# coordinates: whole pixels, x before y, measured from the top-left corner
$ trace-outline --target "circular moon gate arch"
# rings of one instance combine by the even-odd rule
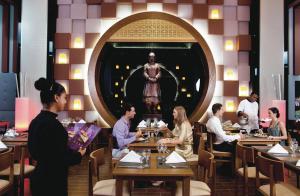
[[[207,80],[203,81],[203,92],[196,107],[189,117],[189,120],[192,122],[197,121],[203,116],[207,109],[212,99],[215,87],[216,79],[216,73],[214,60],[211,51],[203,37],[200,34],[194,27],[187,22],[173,15],[165,13],[159,12],[142,12],[127,17],[119,21],[106,31],[97,43],[92,53],[89,65],[88,72],[88,84],[91,98],[97,110],[105,122],[112,127],[116,121],[115,116],[110,112],[109,108],[105,103],[102,96],[99,83],[100,73],[101,64],[97,64],[98,59],[102,50],[104,46],[116,32],[127,25],[134,22],[147,19],[155,19],[164,20],[173,23],[187,31],[194,39],[194,41],[198,43],[203,51],[206,59],[207,65],[205,68],[208,74]],[[147,41],[151,41],[150,37]]]

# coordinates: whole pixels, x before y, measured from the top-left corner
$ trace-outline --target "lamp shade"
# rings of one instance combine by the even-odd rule
[[[31,120],[30,99],[26,97],[21,97],[23,98],[16,98],[15,105],[15,126],[16,130],[21,132],[23,131],[27,131]]]

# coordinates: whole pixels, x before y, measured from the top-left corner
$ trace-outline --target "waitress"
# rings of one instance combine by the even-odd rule
[[[57,113],[63,110],[66,104],[66,92],[63,86],[56,82],[51,82],[45,78],[41,78],[34,83],[36,89],[40,91],[40,98],[44,108],[41,111],[31,122],[29,128],[29,134],[28,143],[29,151],[33,159],[37,161],[37,165],[31,177],[30,185],[31,185],[32,196],[50,196],[57,195],[64,196],[68,195],[67,187],[68,185],[67,181],[68,175],[68,167],[72,165],[79,164],[83,155],[85,154],[86,149],[81,149],[77,152],[70,149],[67,144],[68,140],[68,135],[62,124],[57,119]]]

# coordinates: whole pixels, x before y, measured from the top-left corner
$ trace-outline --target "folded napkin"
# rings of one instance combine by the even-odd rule
[[[298,160],[296,164],[296,166],[300,166],[300,160]]]
[[[148,127],[146,125],[146,121],[142,120],[138,125],[137,127],[144,128]]]
[[[81,119],[76,123],[86,123],[86,121],[85,121],[82,119]]]
[[[131,151],[120,160],[122,162],[137,163],[141,163],[141,156],[136,153],[136,152],[132,150],[133,151]]]
[[[157,123],[158,125],[158,127],[163,127],[167,125],[161,120]]]
[[[0,142],[0,148],[3,149],[7,149],[7,147],[1,140]]]
[[[286,154],[288,154],[288,151],[283,148],[280,144],[277,144],[271,148],[268,152],[269,153]]]
[[[175,151],[174,151],[166,158],[166,162],[164,163],[182,163],[187,161]]]
[[[232,125],[233,128],[240,128],[241,127],[238,123],[234,123],[236,124]]]

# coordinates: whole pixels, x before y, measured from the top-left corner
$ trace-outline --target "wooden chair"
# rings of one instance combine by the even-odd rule
[[[231,170],[233,175],[234,173],[235,163],[235,159],[234,155],[230,152],[226,152],[218,151],[214,150],[213,145],[213,144],[215,140],[215,134],[210,132],[207,132],[207,133],[208,151],[214,155],[214,159],[216,163],[216,164],[221,162],[230,163],[231,165]]]
[[[283,195],[294,196],[299,196],[300,194],[300,190],[290,184],[284,182],[284,163],[281,161],[274,160],[258,155],[256,158],[256,182],[257,190],[260,194],[265,195],[275,196],[277,195],[279,196]],[[270,184],[260,186],[260,183],[259,172],[266,176],[270,178]]]
[[[26,145],[23,145],[19,146],[14,146],[13,150],[14,158],[14,170],[15,186],[18,186],[19,188],[19,195],[23,196],[24,194],[24,179],[30,177],[35,168],[35,166],[25,164],[25,159],[28,158],[29,158],[29,154],[28,149]],[[0,176],[8,176],[10,175],[10,171],[11,170],[7,169],[0,172]]]
[[[254,165],[255,163],[255,152],[253,148],[251,147],[244,146],[239,143],[237,143],[236,148],[236,158],[242,161],[242,166],[241,168],[237,168],[236,172],[237,176],[236,177],[236,181],[235,186],[236,184],[236,189],[235,193],[239,192],[238,191],[237,189],[238,187],[238,183],[240,175],[243,179],[244,195],[248,195],[248,179],[255,179],[256,177],[256,166],[250,167],[247,166],[250,164]],[[260,179],[267,179],[269,178],[265,176],[260,173],[259,176]]]
[[[196,196],[213,195],[214,195],[215,187],[215,167],[214,156],[213,154],[203,150],[199,150],[199,167],[203,168],[203,175],[199,178],[203,181],[197,181],[191,180],[190,183],[190,195]],[[181,196],[182,194],[182,184],[181,182],[177,182],[176,196]],[[208,178],[212,178],[212,184],[211,188],[207,185],[208,179]]]
[[[0,179],[0,195],[3,195],[10,192],[11,191],[13,191],[14,172],[13,157],[12,148],[11,148],[6,152],[4,152],[0,154],[0,171],[7,170],[9,171],[9,176],[8,180],[4,180]]]
[[[99,166],[105,164],[104,157],[104,148],[100,148],[100,149],[93,151],[90,155],[90,159],[88,164],[89,176],[89,196],[95,195],[100,196],[104,196],[115,195],[116,183],[115,179],[100,180],[99,171]],[[123,196],[127,196],[131,194],[129,194],[128,186],[124,182],[123,189]],[[93,177],[96,177],[97,181],[93,187]]]

